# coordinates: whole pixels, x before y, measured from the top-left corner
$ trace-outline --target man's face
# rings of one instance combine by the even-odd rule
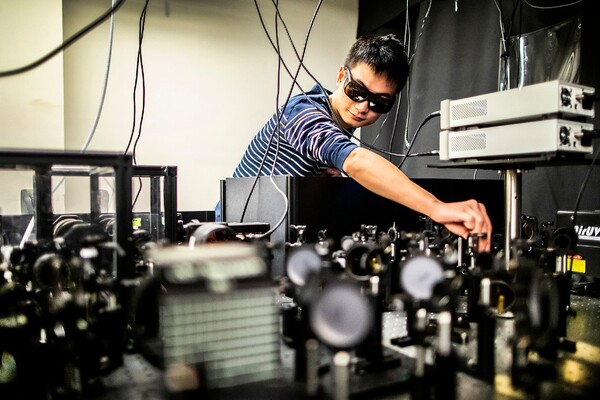
[[[375,74],[372,68],[363,62],[357,64],[348,71],[344,66],[339,68],[337,79],[337,88],[333,93],[331,97],[333,107],[345,128],[356,128],[372,124],[378,119],[382,112],[373,111],[369,106],[370,102],[367,98],[362,101],[356,101],[350,98],[344,91],[344,86],[347,82],[349,78],[356,84],[372,94],[377,95],[383,98],[393,99],[395,95],[396,84],[391,81],[384,75]]]

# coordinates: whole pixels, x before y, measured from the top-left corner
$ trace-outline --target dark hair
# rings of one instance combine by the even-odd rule
[[[364,62],[372,68],[376,74],[382,74],[386,75],[388,79],[396,83],[397,87],[397,92],[401,91],[405,84],[408,76],[408,60],[402,43],[393,33],[382,36],[369,35],[360,37],[351,47],[345,61],[345,65],[351,68],[360,62]]]

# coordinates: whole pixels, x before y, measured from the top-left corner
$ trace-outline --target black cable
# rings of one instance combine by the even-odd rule
[[[390,135],[389,148],[388,146],[390,153],[393,148],[393,143],[397,129],[398,118],[399,116],[400,108],[402,97],[398,98],[398,103],[396,109],[396,113],[395,111],[393,126],[392,131]],[[389,161],[391,162],[391,157],[390,155]],[[409,69],[409,73],[410,75],[410,71]]]
[[[501,27],[501,31],[504,30],[504,37],[502,38],[505,50],[501,55],[501,57],[504,63],[504,70],[509,72],[509,64],[510,52],[507,44],[510,38],[512,32],[513,24],[515,21],[517,10],[520,10],[519,21],[519,31],[517,41],[520,42],[522,32],[523,12],[523,0],[513,0],[512,5],[512,11],[510,16],[508,30],[506,29],[505,16],[503,4],[503,0],[498,1],[494,0],[500,14]],[[517,62],[517,78],[516,86],[519,86],[520,75],[521,67],[522,67],[521,62],[520,48],[518,45],[516,50],[517,56],[516,62]],[[506,82],[504,82],[508,89],[510,89],[510,78],[505,71],[505,76]],[[501,89],[505,89],[502,86],[502,82],[500,82]]]
[[[427,152],[418,153],[406,154],[390,152],[380,149],[376,147],[371,144],[365,142],[356,136],[351,133],[352,138],[359,142],[359,143],[372,150],[382,153],[386,155],[397,157],[413,157],[428,156],[432,156],[439,155],[439,150],[434,150]]]
[[[306,37],[302,56],[298,53],[285,22],[279,11],[278,4],[271,0],[275,7],[276,17],[280,19],[288,36],[291,45],[299,61],[299,65],[297,71],[293,75],[285,63],[281,56],[279,48],[279,42],[274,43],[269,33],[261,13],[260,8],[256,0],[254,0],[255,7],[257,11],[262,27],[271,45],[276,51],[280,65],[283,65],[288,74],[292,79],[292,86],[281,112],[285,109],[290,98],[294,86],[297,86],[310,102],[314,104],[313,100],[306,96],[305,92],[296,80],[301,67],[325,93],[325,90],[319,82],[303,63],[304,56],[309,35],[322,2],[321,0],[316,8],[315,12],[311,21],[311,26]],[[410,155],[408,149],[407,154],[401,154],[389,152],[379,149],[364,142],[342,127],[339,121],[336,121],[342,130],[362,144],[371,149],[386,154],[399,157],[426,156],[432,156],[440,153],[435,151]],[[259,166],[259,171],[253,182],[244,206],[240,222],[243,222],[252,194],[256,186],[265,161],[272,143],[273,136],[272,134],[267,145],[267,150],[264,155]],[[280,136],[279,131],[281,116],[279,114],[275,133],[277,134],[279,143]],[[396,127],[399,107],[398,108],[395,119],[394,128]],[[418,130],[415,134],[415,139],[418,132]],[[332,113],[335,119],[335,113]],[[425,22],[425,17],[423,23]]]
[[[320,87],[323,92],[326,91],[320,82],[311,72],[306,66],[303,61],[303,57],[301,57],[294,43],[286,23],[281,14],[278,7],[276,9],[276,14],[284,28],[291,46],[302,68],[313,81]],[[307,96],[304,89],[299,84],[283,59],[279,53],[278,54],[279,58],[289,76],[293,80],[293,84],[298,88],[308,101],[315,105],[314,101]],[[254,1],[255,5],[257,9],[261,24],[273,48],[277,53],[277,49],[270,36],[266,27],[256,0]],[[321,4],[317,4],[316,12],[320,8]],[[274,3],[275,0],[270,0]],[[313,15],[314,18],[317,15]]]
[[[511,15],[509,22],[509,26],[507,34],[507,39],[510,38],[514,21],[516,16],[516,13],[519,8],[519,4],[521,6],[519,34],[518,35],[517,41],[520,42],[522,31],[521,32],[522,26],[522,0],[513,0],[513,7]],[[518,51],[517,66],[517,80],[516,85],[518,88],[519,84],[521,67],[521,61],[522,57],[521,56],[520,51]],[[521,48],[518,45],[517,48]]]
[[[419,33],[415,42],[415,46],[409,58],[407,59],[409,68],[418,48],[418,45],[423,33],[425,26],[426,21],[429,15],[432,5],[432,1],[430,0],[429,4],[422,21]],[[389,152],[391,152],[393,148],[393,142],[395,138],[397,127],[399,113],[401,102],[404,97],[399,97],[397,107],[396,109],[392,131],[390,136],[389,147]],[[409,123],[410,115],[410,78],[411,68],[408,72],[406,92],[407,108],[407,117],[405,125],[405,131],[407,128]],[[408,6],[406,10],[407,15],[409,14]],[[390,155],[389,159],[390,163],[392,154],[388,154]]]
[[[500,31],[502,46],[502,52],[500,56],[501,69],[504,74],[504,76],[499,83],[499,89],[503,90],[509,87],[510,84],[509,79],[509,64],[510,52],[508,49],[508,40],[505,22],[504,20],[503,1],[493,0],[495,4],[499,14],[499,19]]]
[[[146,96],[145,75],[143,63],[142,46],[145,28],[145,23],[149,1],[150,0],[146,0],[140,16],[139,24],[138,43],[138,48],[136,64],[136,71],[133,92],[133,119],[132,128],[127,146],[125,151],[125,155],[128,152],[132,142],[136,127],[137,107],[137,103],[136,98],[138,81],[141,71],[142,93],[142,107],[140,113],[140,119],[138,129],[138,133],[133,146],[132,154],[132,158],[134,165],[137,164],[136,153],[138,143],[141,137],[142,126],[145,112]],[[143,186],[141,177],[138,177],[139,187],[133,202],[132,205],[132,210],[136,203],[142,190]]]
[[[295,73],[292,77],[292,84],[285,102],[281,110],[277,115],[277,121],[275,133],[277,133],[279,141],[279,130],[282,116],[291,97],[298,74],[303,65],[303,61],[305,54],[309,38],[317,15],[323,0],[320,0],[313,14],[305,39],[303,50],[298,67]],[[240,222],[243,222],[251,196],[257,184],[263,167],[273,140],[273,133],[270,138],[264,155],[252,186],[247,197],[241,216]],[[270,42],[273,43],[264,24],[257,1],[253,0],[256,7],[264,29]],[[276,49],[278,55],[278,59],[281,60],[281,55],[277,46]],[[279,16],[278,3],[276,6],[276,15]],[[274,165],[276,160],[273,160]]]
[[[404,124],[404,147],[408,141],[408,130],[411,113],[411,96],[410,98],[411,69],[409,69],[408,74],[406,81],[405,87],[406,103],[406,116]],[[407,61],[411,61],[409,55],[411,50],[410,45],[411,36],[410,27],[409,1],[407,0],[406,5],[405,13],[406,15],[404,29],[403,45],[407,56]],[[395,136],[395,132],[393,131],[393,136]],[[394,131],[396,127],[394,124]],[[406,40],[408,35],[408,41]]]
[[[509,29],[507,35],[509,38],[512,31],[512,25],[514,21],[516,14],[518,4],[520,0],[513,0],[513,8],[509,22],[510,22]]]
[[[264,22],[259,6],[255,0],[254,3],[263,29],[272,47],[276,52],[280,61],[288,74],[289,77],[293,79],[294,75],[290,70],[278,51],[277,47],[273,41]],[[291,44],[294,51],[298,60],[300,60],[300,56],[297,51],[285,22],[277,10],[277,15],[280,19],[286,31]],[[318,81],[306,67],[302,64],[305,71],[316,83],[320,85]],[[303,94],[305,92],[298,82],[294,80],[293,82]]]
[[[134,164],[137,164],[136,152],[138,143],[141,137],[142,127],[145,113],[146,97],[145,73],[143,60],[142,47],[143,38],[145,30],[145,24],[149,0],[146,0],[146,2],[140,17],[139,28],[138,62],[140,73],[141,71],[142,93],[142,107],[140,113],[140,119],[138,128],[138,132],[133,148],[132,153]]]
[[[274,133],[277,137],[275,155],[270,174],[274,174],[275,164],[279,154],[279,147],[281,138],[280,135],[280,122],[284,111],[279,109],[279,100],[281,85],[281,48],[279,34],[279,0],[273,0],[272,2],[275,8],[275,20],[274,18],[275,35],[278,57],[277,70],[276,93],[276,102],[275,112],[279,113]],[[262,167],[259,170],[257,175],[260,175]],[[269,146],[266,151],[269,152]],[[293,81],[296,81],[295,77]],[[292,88],[294,86],[292,82]],[[286,104],[287,106],[287,99]]]
[[[321,86],[320,82],[317,79],[308,69],[303,62],[304,56],[300,57],[300,55],[297,50],[285,21],[281,15],[279,9],[278,5],[276,5],[276,16],[281,22],[284,28],[291,46],[302,68],[313,81],[320,86]],[[313,18],[311,24],[314,23],[314,19],[320,8],[322,4],[322,0],[321,0],[317,6],[313,14]],[[275,0],[271,0],[274,5],[275,5]]]
[[[380,126],[379,127],[377,134],[373,140],[370,145],[373,146],[375,146],[379,138],[380,137],[384,127],[389,117],[389,113],[387,113]]]
[[[277,80],[276,103],[276,113],[278,113],[278,123],[274,133],[277,137],[276,147],[273,164],[272,165],[270,175],[270,180],[276,191],[280,193],[284,201],[284,211],[278,222],[266,232],[258,236],[257,239],[261,239],[270,236],[284,221],[288,213],[289,201],[286,194],[276,186],[277,185],[272,178],[275,170],[275,163],[279,155],[279,149],[281,137],[280,126],[279,122],[282,118],[285,107],[280,110],[279,107],[279,100],[281,81],[281,69],[282,59],[280,55],[281,51],[279,37],[279,26],[278,22],[279,18],[279,1],[277,0],[272,2],[276,9],[275,21],[275,33],[278,57]],[[286,106],[290,98],[294,85],[293,83],[292,83],[288,97],[286,100]],[[299,63],[303,65],[302,60],[303,62],[304,53]],[[292,79],[296,80],[297,75]],[[260,176],[260,169],[258,174]]]
[[[132,211],[141,193],[143,186],[142,178],[140,177],[138,177],[138,181],[139,187],[137,192],[132,203]]]
[[[135,134],[137,114],[137,87],[139,78],[140,68],[142,72],[142,81],[146,80],[145,79],[143,65],[142,50],[143,30],[145,27],[145,17],[149,0],[146,0],[144,7],[140,16],[139,24],[138,43],[138,47],[136,64],[136,68],[133,91],[133,122],[131,131],[128,143],[124,152],[125,154],[128,152],[133,140],[134,134]],[[144,81],[142,94],[145,96],[145,83]],[[145,105],[145,98],[144,103]],[[134,162],[135,164],[135,157]]]
[[[500,13],[500,20],[504,29],[504,46],[506,50],[501,56],[505,62],[506,68],[509,68],[509,61],[510,53],[507,47],[507,43],[510,38],[510,35],[512,31],[512,26],[516,16],[518,3],[521,0],[513,0],[512,5],[512,10],[509,21],[508,29],[506,29],[506,23],[504,20],[504,11],[503,2],[504,1],[500,0],[500,5],[498,9]],[[519,78],[519,67],[521,63],[520,59],[521,58],[517,57],[517,82]],[[509,89],[510,87],[510,79],[508,82]],[[520,41],[520,34],[519,39]],[[495,4],[498,5],[498,3]],[[517,84],[518,87],[518,81]]]
[[[272,143],[273,137],[279,130],[281,114],[279,114],[279,110],[276,109],[277,117],[277,121],[275,131],[269,139],[265,153],[262,158],[257,173],[245,202],[239,222],[243,222],[248,208],[249,202],[257,184],[262,170]],[[269,34],[265,24],[258,4],[256,0],[254,2],[260,21],[269,41],[276,52],[278,57],[278,69],[276,97],[276,108],[278,105],[280,85],[279,65],[281,65],[282,59],[280,51],[277,29],[277,23],[276,26],[276,43],[274,43]],[[286,65],[286,69],[295,83],[296,81]],[[275,8],[279,8],[277,4]],[[277,13],[276,15],[276,23],[277,21]]]
[[[273,41],[270,36],[267,29],[259,7],[256,1],[254,1],[261,24],[273,49],[277,52],[280,61],[295,85],[299,88],[301,92],[310,103],[314,105],[317,110],[321,110],[314,101],[307,96],[304,90],[299,84],[289,69],[279,53],[278,48]],[[303,59],[298,52],[287,26],[277,7],[276,14],[281,21],[293,50],[303,69],[321,89],[323,92],[327,92],[319,81],[310,71],[303,62]],[[342,127],[340,122],[336,120],[339,127],[350,136],[371,149],[387,154],[398,156],[405,156],[394,153],[391,153],[376,147],[374,143],[370,145],[362,141]],[[394,120],[394,126],[390,143],[390,151],[391,151],[394,135],[396,130],[400,104],[400,100],[399,99]],[[423,29],[428,13],[424,17],[421,29]],[[380,131],[377,136],[378,137],[387,119],[387,116],[380,128]],[[335,117],[335,113],[331,110],[333,116]],[[276,0],[272,0],[273,4]]]
[[[63,51],[82,37],[98,26],[119,9],[124,4],[125,0],[121,0],[96,19],[66,40],[60,45],[39,59],[27,65],[15,69],[4,71],[0,71],[0,77],[5,77],[20,74],[31,70],[41,65],[49,60],[59,53]]]
[[[257,11],[261,25],[271,45],[275,49],[278,59],[278,66],[282,63],[290,76],[293,80],[293,84],[296,83],[296,80],[291,72],[285,64],[282,59],[279,46],[278,35],[276,40],[277,44],[274,43],[269,33],[261,13],[260,8],[256,0],[254,0],[255,7]],[[258,171],[245,202],[241,215],[240,222],[243,222],[248,208],[249,202],[257,184],[263,167],[267,157],[273,139],[273,135],[271,135],[264,155],[259,166]],[[279,111],[277,109],[278,117],[276,127],[276,132],[279,129],[280,117]],[[279,95],[279,76],[278,74],[277,95],[276,103],[278,103]],[[278,13],[276,13],[276,22],[277,18]]]
[[[392,144],[397,124],[400,103],[399,101],[394,120],[394,129],[392,133],[392,137],[390,143],[390,151],[377,148],[374,144],[368,144],[346,130],[342,126],[342,130],[362,144],[371,149],[387,155],[401,157],[412,157],[412,155],[395,153],[391,152]],[[325,93],[325,90],[319,81],[308,69],[303,62],[303,57],[300,56],[294,43],[286,23],[280,13],[277,5],[275,5],[275,0],[271,0],[276,7],[276,14],[281,21],[284,27],[293,50],[300,63],[301,66],[304,70]],[[256,0],[254,2],[262,26],[271,45],[277,53],[280,61],[286,70],[289,76],[293,79],[293,83],[305,94],[304,91],[295,78],[285,63],[280,54],[267,29],[259,7]],[[421,24],[419,39],[422,34],[426,20],[429,14],[431,2]],[[422,153],[418,155],[436,155],[440,153],[433,150],[433,152]],[[314,105],[316,105],[312,99],[306,97],[306,99]],[[418,39],[415,48],[415,53],[418,45]],[[411,59],[415,56],[413,52]],[[337,121],[338,124],[341,128],[341,124]],[[331,114],[335,117],[334,113]]]
[[[293,80],[293,84],[298,88],[308,101],[315,105],[314,101],[307,96],[306,95],[305,91],[297,81],[278,51],[269,34],[261,14],[259,6],[255,0],[254,3],[256,7],[262,27],[272,47],[276,52],[280,61],[291,79]],[[320,87],[323,92],[326,91],[320,82],[310,71],[303,62],[303,57],[301,57],[294,43],[286,23],[281,14],[278,7],[276,9],[276,15],[281,22],[284,28],[291,46],[302,68],[313,81]],[[320,4],[318,4],[317,9],[320,8]],[[271,0],[273,4],[275,0]]]
[[[523,33],[523,0],[519,0],[519,28],[518,39],[519,43],[521,41],[521,37]],[[525,67],[522,62],[523,58],[520,54],[519,61],[517,67],[517,88],[521,85],[525,84],[525,82],[519,82],[521,77],[521,71],[523,71]]]
[[[429,13],[431,9],[433,0],[430,0],[428,6],[427,10],[423,18],[421,25],[420,31],[415,42],[415,46],[413,50],[409,60],[408,61],[409,65],[411,64],[414,57],[418,48],[418,45],[424,30],[426,20],[427,20]],[[408,13],[408,8],[407,11]]]
[[[403,164],[406,160],[416,140],[417,136],[424,125],[429,121],[435,117],[439,117],[440,115],[440,111],[435,111],[425,117],[418,127],[416,131],[406,152],[406,154],[398,165],[398,168],[401,169]]]
[[[304,65],[303,63],[310,35],[311,32],[318,13],[322,4],[323,0],[320,0],[316,7],[314,12],[306,35],[304,44],[301,56],[299,54],[299,64],[297,70],[292,78],[293,82],[296,82],[300,70]],[[283,106],[279,112],[278,117],[277,124],[275,132],[277,134],[278,144],[280,137],[280,131],[281,119],[291,97],[293,91],[294,83],[292,83],[285,102]],[[276,4],[276,12],[279,17],[279,11],[278,4]],[[275,159],[273,162],[273,167],[272,174],[277,157],[277,153]],[[271,139],[268,146],[267,153],[269,149],[271,144]],[[281,59],[280,51],[278,57],[280,61]]]
[[[368,144],[349,132],[342,128],[340,122],[336,121],[342,130],[362,144],[371,149],[392,156],[406,156],[403,154],[391,153],[393,138],[396,129],[398,116],[399,114],[400,101],[399,99],[394,120],[394,126],[390,143],[390,151],[387,151],[377,148],[374,144],[380,134],[387,119],[387,116],[380,128],[379,132],[373,144]],[[314,81],[321,89],[324,93],[326,91],[321,84],[308,69],[304,64],[302,59],[298,53],[285,22],[281,16],[278,9],[276,12],[281,19],[291,45],[303,69]],[[294,83],[305,95],[304,91],[294,78],[289,70],[283,61],[281,57],[279,57],[291,78],[294,79]],[[314,105],[315,105],[313,100],[306,96],[306,99]],[[275,47],[267,31],[267,35],[273,47]],[[424,25],[428,12],[423,21],[422,30]],[[267,30],[263,22],[263,29]],[[331,114],[335,117],[335,112]],[[260,9],[259,11],[259,17],[260,15]]]

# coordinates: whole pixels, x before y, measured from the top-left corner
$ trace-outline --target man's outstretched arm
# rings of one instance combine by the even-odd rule
[[[492,228],[491,222],[484,205],[475,200],[447,203],[441,201],[432,194],[412,181],[394,165],[379,155],[367,149],[358,147],[352,151],[344,161],[343,168],[345,173],[370,191],[403,205],[430,218],[439,223],[444,224],[449,231],[464,238],[470,233],[487,233],[487,238],[480,241],[481,250],[490,251]]]

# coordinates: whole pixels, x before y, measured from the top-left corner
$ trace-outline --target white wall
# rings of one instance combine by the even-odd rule
[[[250,139],[275,110],[277,58],[263,31],[253,0],[169,0],[170,12],[166,16],[165,1],[150,0],[143,41],[143,57],[146,82],[146,104],[142,132],[136,153],[137,163],[141,165],[178,165],[178,210],[207,210],[213,208],[219,197],[219,180],[231,175]],[[133,121],[133,90],[137,52],[139,19],[144,0],[128,0],[116,15],[113,53],[105,105],[94,139],[89,149],[95,151],[124,151],[131,133]],[[106,67],[109,25],[108,21],[64,53],[65,127],[65,149],[80,150],[92,126],[98,107]],[[322,4],[309,40],[305,62],[312,73],[327,87],[333,88],[337,70],[355,37],[359,0],[326,0]],[[300,52],[317,0],[280,0],[280,10]],[[110,0],[81,1],[64,0],[64,33],[67,37],[110,6]],[[274,14],[271,0],[258,1],[270,32],[274,34]],[[295,69],[298,63],[291,52],[282,26],[279,27],[286,62]],[[300,74],[300,82],[306,90],[314,83],[304,74]],[[281,93],[287,94],[290,80],[285,78]],[[137,110],[141,109],[141,97],[137,97]],[[68,197],[77,196],[76,189]]]
[[[274,111],[277,76],[277,58],[261,26],[253,0],[150,0],[143,42],[143,55],[146,83],[146,106],[142,132],[136,153],[137,163],[141,165],[178,165],[178,210],[207,210],[213,208],[219,197],[219,181],[231,175],[250,139]],[[107,21],[60,54],[34,70],[14,77],[0,78],[0,148],[52,149],[80,150],[92,128],[99,106],[102,86],[106,72],[110,25]],[[0,2],[0,70],[4,71],[25,65],[41,57],[110,7],[112,0],[24,0]],[[145,0],[127,0],[115,16],[115,31],[107,92],[102,114],[89,151],[125,151],[133,125],[133,90],[137,52],[139,19]],[[358,11],[358,0],[324,0],[316,19],[308,44],[305,62],[309,69],[326,87],[333,88],[336,72],[355,37]],[[281,13],[300,52],[318,0],[279,0]],[[31,175],[0,172],[3,190],[0,196],[0,205],[6,213],[19,211],[18,189],[31,185]],[[85,208],[89,200],[86,190],[66,182],[67,202],[83,203]],[[270,33],[274,35],[274,14],[272,1],[258,0],[259,4]],[[298,66],[291,50],[282,25],[279,29],[284,57],[292,70]],[[290,80],[286,76],[281,89],[280,105],[289,89]],[[314,83],[302,72],[299,80],[306,90]],[[141,96],[137,97],[137,110],[141,111]]]
[[[63,68],[62,57],[59,55],[37,68],[23,74],[0,78],[0,148],[26,148],[32,145],[52,149],[61,149],[63,145],[64,126],[63,119],[63,89],[62,78]],[[11,70],[30,63],[58,45],[62,40],[62,19],[61,0],[28,0],[24,2],[0,1],[0,47],[1,51],[0,66],[1,71]]]
[[[63,61],[61,54],[37,68],[23,74],[0,78],[0,149],[44,148],[49,149],[62,149],[64,145],[63,72]],[[56,47],[62,40],[62,9],[61,0],[34,0],[12,1],[5,0],[0,2],[0,71],[12,70],[29,64]],[[32,186],[32,174],[26,172],[4,171],[0,170],[0,213],[20,213],[20,189]]]

